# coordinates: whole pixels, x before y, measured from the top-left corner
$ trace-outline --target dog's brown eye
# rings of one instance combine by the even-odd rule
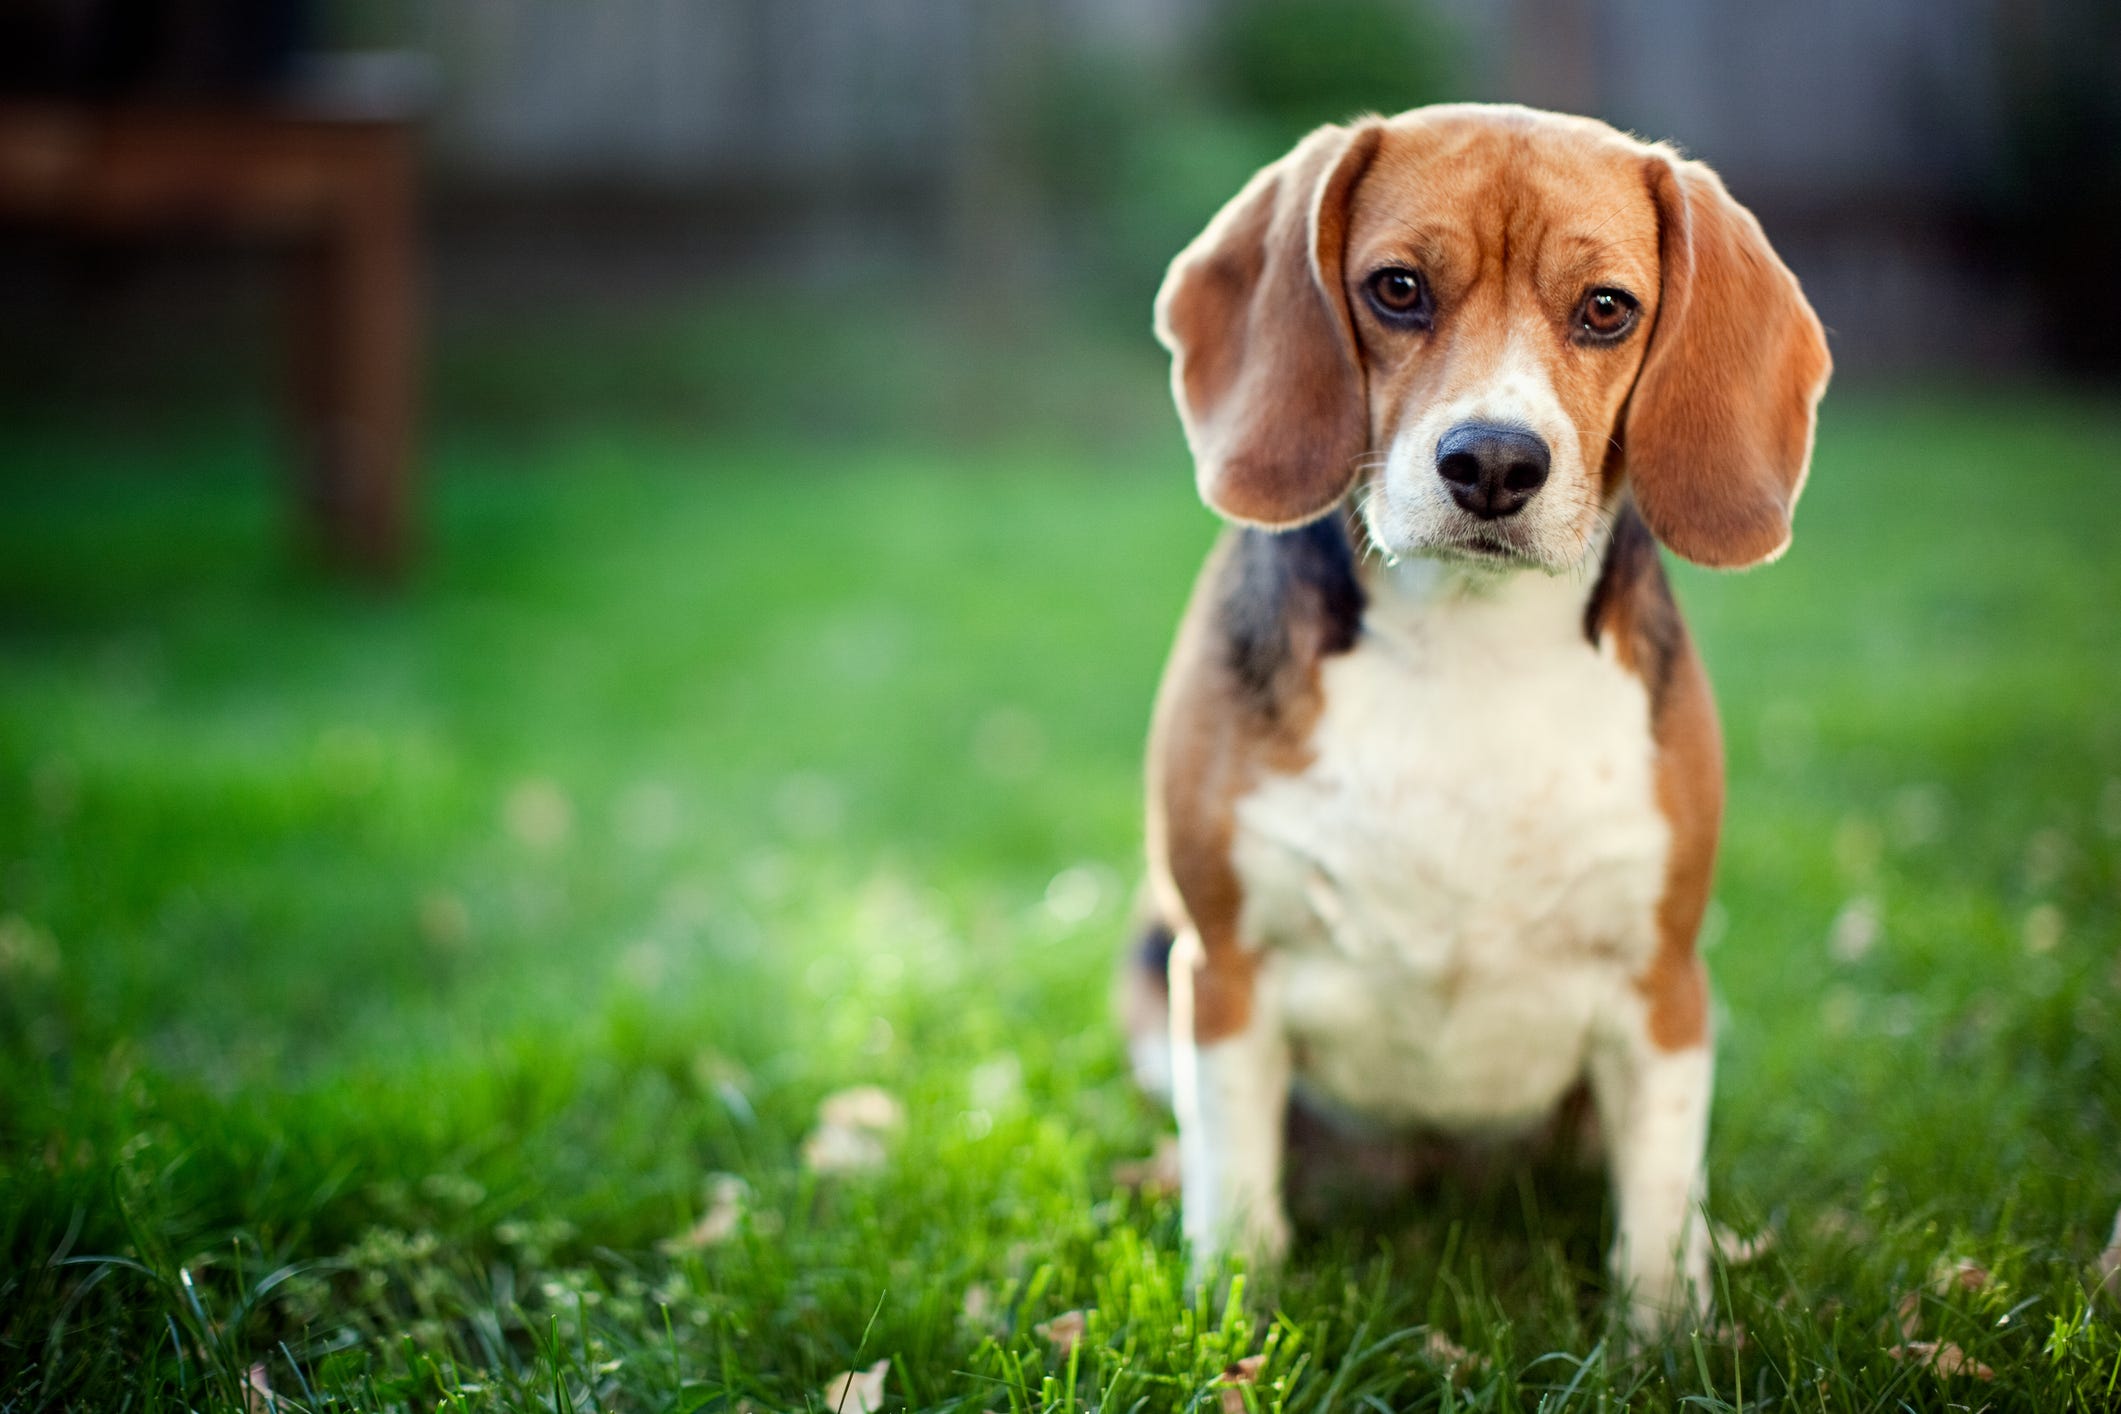
[[[1638,302],[1624,291],[1606,288],[1592,290],[1586,297],[1579,311],[1578,321],[1581,332],[1594,341],[1615,340],[1631,327],[1639,307]]]
[[[1373,273],[1366,282],[1368,297],[1380,315],[1389,322],[1402,325],[1421,325],[1427,322],[1429,300],[1426,285],[1417,271],[1401,267],[1389,267]]]

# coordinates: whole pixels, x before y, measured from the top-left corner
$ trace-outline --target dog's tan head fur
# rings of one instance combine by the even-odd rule
[[[1282,528],[1318,517],[1356,489],[1369,538],[1390,555],[1431,554],[1562,571],[1583,564],[1625,486],[1655,533],[1677,553],[1702,564],[1732,568],[1772,559],[1786,547],[1830,364],[1820,324],[1754,220],[1707,167],[1593,121],[1510,107],[1451,105],[1319,129],[1253,179],[1173,263],[1157,301],[1157,333],[1174,355],[1174,389],[1206,502],[1233,521]],[[1544,445],[1543,481],[1494,481],[1476,514],[1443,464],[1468,427]],[[1514,498],[1498,515],[1492,496]]]

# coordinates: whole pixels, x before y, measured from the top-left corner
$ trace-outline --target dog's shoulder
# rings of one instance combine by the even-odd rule
[[[1216,570],[1211,631],[1229,679],[1245,707],[1270,719],[1280,714],[1290,696],[1304,691],[1303,677],[1314,671],[1320,659],[1352,649],[1360,630],[1366,602],[1347,528],[1340,515],[1330,515],[1295,529],[1277,532],[1251,528],[1233,529]]]
[[[1181,809],[1205,807],[1214,817],[1260,768],[1290,770],[1300,763],[1323,702],[1319,673],[1324,662],[1353,650],[1361,636],[1367,600],[1347,522],[1337,513],[1284,532],[1237,526],[1226,530],[1203,566],[1166,666],[1150,740],[1152,804]]]
[[[1672,694],[1675,674],[1683,667],[1691,651],[1683,619],[1675,600],[1655,541],[1645,522],[1630,502],[1624,502],[1614,522],[1600,571],[1584,607],[1583,634],[1594,648],[1609,648],[1625,666],[1641,678],[1651,701],[1653,721]]]
[[[1266,775],[1302,769],[1324,701],[1320,678],[1322,664],[1356,647],[1367,603],[1347,522],[1339,513],[1282,533],[1239,527],[1226,530],[1202,569],[1164,672],[1149,741],[1147,820],[1152,896],[1164,917],[1189,919],[1203,937],[1217,943],[1234,938],[1241,892],[1230,858],[1236,803]]]

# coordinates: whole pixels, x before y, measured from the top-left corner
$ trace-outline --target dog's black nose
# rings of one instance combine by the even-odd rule
[[[1496,519],[1514,515],[1524,507],[1547,479],[1550,467],[1550,450],[1542,438],[1522,428],[1467,422],[1447,431],[1438,444],[1437,470],[1458,506],[1481,519]]]

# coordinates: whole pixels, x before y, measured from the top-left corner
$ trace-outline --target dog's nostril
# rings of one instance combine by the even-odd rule
[[[1440,459],[1438,465],[1439,475],[1448,482],[1465,486],[1472,486],[1479,480],[1482,468],[1480,459],[1468,451],[1451,452]]]
[[[1547,476],[1547,469],[1544,465],[1528,461],[1517,461],[1510,465],[1503,479],[1505,489],[1513,491],[1532,491],[1542,486]]]

